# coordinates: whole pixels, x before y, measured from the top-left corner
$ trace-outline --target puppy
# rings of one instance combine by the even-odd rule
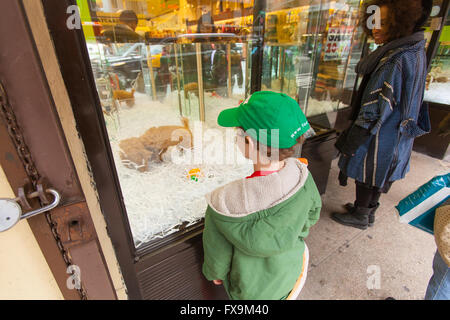
[[[148,165],[148,161],[153,157],[153,153],[145,148],[139,138],[135,137],[123,140],[119,143],[120,150],[120,157],[126,167],[132,169],[136,169],[141,172],[147,171]]]
[[[198,99],[199,95],[198,84],[197,82],[190,82],[192,83],[185,84],[184,87],[184,95],[185,99],[188,99],[190,91],[191,92],[193,92],[197,97]],[[211,91],[215,92],[214,89],[217,89],[217,86],[208,83],[204,83],[204,85],[203,89],[206,91],[211,92]]]
[[[159,157],[160,161],[162,161],[161,155],[166,152],[169,147],[179,145],[185,148],[192,148],[192,134],[189,128],[189,122],[187,118],[183,118],[181,119],[183,126],[169,126],[153,127],[147,130],[140,138],[141,141],[145,148],[149,150],[157,150]]]
[[[187,118],[182,118],[183,126],[169,126],[153,127],[149,129],[140,137],[135,137],[123,140],[119,144],[120,150],[120,157],[124,163],[125,166],[132,169],[136,169],[141,172],[148,171],[148,162],[154,162],[158,163],[163,161],[163,156],[169,147],[179,145],[185,148],[192,148],[192,134],[189,128],[189,122]]]
[[[191,92],[193,92],[197,97],[199,96],[198,89],[198,84],[195,82],[190,82],[192,83],[185,84],[184,87],[184,93],[185,99],[188,99],[190,91]]]
[[[119,103],[119,105],[123,102],[124,102],[128,105],[126,106],[130,107],[130,108],[134,106],[135,101],[134,97],[135,89],[133,88],[130,92],[123,90],[113,90],[113,99]]]

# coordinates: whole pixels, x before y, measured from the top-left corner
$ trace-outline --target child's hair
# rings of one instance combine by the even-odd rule
[[[306,140],[306,139],[305,135],[303,135],[296,139],[297,143],[293,146],[289,148],[280,149],[276,150],[278,151],[278,159],[279,161],[283,161],[289,158],[294,156],[295,153],[298,146],[303,144]],[[273,148],[265,145],[255,140],[256,144],[256,148],[258,152],[262,155],[266,156],[267,158],[271,159],[273,153],[275,153]],[[238,127],[244,131],[245,133],[245,131],[242,127]],[[246,145],[248,143],[246,139],[245,141]],[[254,140],[251,136],[250,138]]]
[[[303,135],[298,138],[297,139],[297,144],[296,144],[290,148],[280,149],[278,149],[279,161],[283,161],[294,156],[295,153],[298,146],[304,143],[306,139],[304,135]],[[260,151],[260,146],[264,147],[263,148],[263,154],[270,158],[272,157],[273,149],[272,147],[266,146],[261,143],[257,143],[257,150]]]

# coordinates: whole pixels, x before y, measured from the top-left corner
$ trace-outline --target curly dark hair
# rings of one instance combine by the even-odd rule
[[[431,12],[432,6],[432,0],[372,0],[365,3],[362,8],[362,13],[361,25],[368,36],[372,36],[372,30],[367,27],[367,22],[373,13],[367,12],[368,7],[374,5],[379,6],[377,7],[387,6],[389,14],[387,23],[388,37],[388,41],[390,41],[404,37],[420,30],[427,20]]]

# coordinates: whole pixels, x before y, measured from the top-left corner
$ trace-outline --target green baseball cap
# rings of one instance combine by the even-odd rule
[[[297,144],[297,139],[311,129],[306,117],[297,102],[286,94],[267,91],[254,92],[254,94],[236,108],[227,109],[222,111],[218,117],[218,124],[223,127],[242,127],[251,137],[268,146],[283,149],[290,148]]]

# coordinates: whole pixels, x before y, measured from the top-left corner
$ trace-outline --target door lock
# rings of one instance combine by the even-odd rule
[[[19,203],[23,203],[24,196],[22,195],[15,199],[0,199],[0,232],[6,231],[16,225],[20,220],[29,218],[39,214],[53,209],[58,206],[61,198],[59,193],[55,190],[50,188],[46,189],[46,193],[52,194],[54,198],[51,203],[42,207],[23,214],[22,213],[22,209]],[[37,197],[41,194],[40,198],[42,199],[42,192],[35,192],[28,195],[28,198],[32,198]]]

